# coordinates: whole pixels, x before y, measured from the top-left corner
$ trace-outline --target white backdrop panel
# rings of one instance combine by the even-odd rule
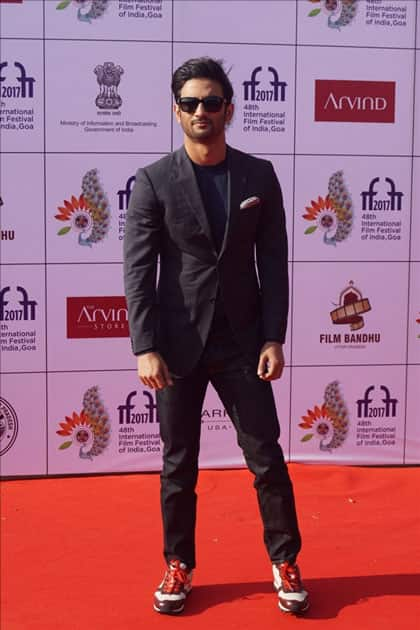
[[[75,43],[70,41],[46,41],[46,139],[48,151],[91,152],[167,152],[170,148],[171,103],[168,85],[170,81],[171,44],[155,42],[144,43],[124,42],[78,42],[77,49],[83,64],[74,64]],[[147,63],[142,63],[142,59],[147,59]]]
[[[124,40],[171,40],[171,20],[172,2],[165,0],[107,0],[103,13],[97,17],[93,17],[89,4],[79,12],[76,3],[71,3],[61,10],[57,9],[60,4],[59,0],[50,0],[46,1],[45,21],[46,37],[63,39]]]
[[[408,263],[371,263],[366,274],[366,264],[362,262],[341,263],[332,266],[327,263],[295,263],[294,267],[293,350],[293,363],[299,365],[320,365],[403,364],[406,358],[406,328]],[[333,319],[331,314],[346,305],[358,304],[354,309]]]
[[[122,242],[125,230],[125,215],[130,195],[135,183],[134,179],[137,169],[161,157],[160,155],[134,154],[113,155],[109,154],[56,154],[47,156],[46,162],[47,180],[47,260],[52,263],[85,262],[122,262]],[[72,203],[72,196],[80,201],[80,195],[84,194],[83,179],[91,171],[96,171],[94,176],[100,190],[106,199],[109,222],[102,238],[94,242],[88,240],[93,228],[88,209],[80,213],[86,215],[86,229],[81,229],[77,223],[78,210],[74,203],[67,220],[60,220],[55,217],[64,214],[59,208],[65,207],[65,201]],[[61,233],[63,229],[68,231]]]
[[[413,50],[401,50],[371,49],[368,54],[364,49],[338,47],[333,51],[327,47],[299,47],[297,57],[297,96],[298,104],[296,126],[296,153],[375,155],[411,155],[412,139],[413,102],[412,80],[414,67]],[[395,123],[327,122],[314,120],[315,80],[382,82],[395,82]],[[336,105],[352,115],[356,105],[335,98]],[[367,85],[363,97],[369,97],[372,91],[372,85]],[[345,95],[350,97],[354,103],[354,92]],[[322,99],[318,106],[326,105]],[[328,108],[336,107],[331,103]],[[383,107],[382,101],[377,107]]]
[[[399,464],[403,463],[405,411],[405,366],[378,366],[341,367],[294,368],[293,373],[291,442],[292,460],[297,461],[331,463],[340,462],[350,464]],[[327,400],[336,416],[327,410],[317,414],[315,407],[320,411]],[[298,426],[305,423],[303,417],[307,418],[305,427]],[[335,404],[331,405],[331,396]]]
[[[345,13],[339,3],[335,12],[328,11],[324,4],[315,5],[309,0],[304,0],[297,3],[298,11],[298,43],[337,46],[344,45],[392,47],[393,48],[414,46],[416,5],[409,0],[357,0],[355,4],[355,14],[346,25]]]
[[[420,364],[420,262],[413,262],[410,266],[410,278],[411,282],[410,291],[409,328],[408,343],[408,363],[415,363]],[[418,419],[419,413],[417,410],[416,416]]]
[[[419,420],[420,398],[420,389],[419,385],[420,379],[420,365],[408,365],[407,400],[407,416],[406,439],[406,455],[405,464],[419,464],[420,424]],[[420,337],[416,340],[420,345]]]
[[[292,153],[294,138],[294,89],[295,77],[294,68],[295,46],[258,46],[242,44],[178,44],[174,45],[174,67],[191,57],[206,55],[223,60],[225,67],[230,70],[229,77],[233,83],[235,112],[228,131],[228,142],[237,148],[255,153]],[[182,143],[182,134],[179,126],[174,120],[174,146]]]
[[[1,146],[1,151],[31,152],[44,150],[44,137],[43,126],[44,122],[43,47],[42,41],[19,40],[6,39],[1,42],[0,96]]]
[[[0,302],[1,358],[2,372],[20,372],[45,371],[46,367],[45,350],[46,346],[45,325],[45,273],[42,265],[6,265],[1,269]]]
[[[45,235],[44,212],[44,157],[40,154],[9,154],[1,155],[0,169],[1,197],[3,203],[0,213],[0,231],[7,234],[2,236],[0,259],[2,263],[45,263]]]
[[[46,416],[46,373],[32,374],[2,374],[0,406],[1,425],[0,444],[0,466],[1,474],[6,476],[25,475],[47,475],[46,456],[47,445],[45,420]]]
[[[409,260],[409,248],[411,192],[411,158],[395,157],[323,156],[296,156],[295,244],[294,255],[295,260],[316,260],[333,261],[356,260],[370,261]],[[338,193],[329,191],[334,177],[345,195],[351,211],[351,217],[347,220],[348,228],[339,239],[335,239],[339,217],[327,200],[343,202]]]
[[[2,37],[35,38],[43,38],[43,4],[42,0],[32,0],[29,2],[12,4],[0,2],[0,11],[1,33]]]
[[[174,37],[175,41],[200,42],[225,42],[246,43],[251,42],[283,44],[294,44],[296,23],[296,3],[290,0],[283,0],[277,3],[270,0],[235,0],[235,2],[215,2],[203,0],[184,0],[177,0],[174,4]]]
[[[114,311],[123,308],[120,302],[123,298],[122,265],[51,265],[48,269],[47,279],[48,285],[48,316],[49,328],[48,361],[49,369],[55,371],[75,370],[128,369],[135,367],[135,360],[131,353],[126,316],[122,311],[118,314]],[[81,297],[85,299],[75,306],[69,322],[67,315],[67,299]],[[87,335],[79,337],[69,337],[67,332],[69,324],[77,335]],[[100,301],[102,297],[118,298],[112,300]],[[124,336],[118,337],[121,331]]]

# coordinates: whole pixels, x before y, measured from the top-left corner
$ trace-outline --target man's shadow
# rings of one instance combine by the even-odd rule
[[[402,595],[407,596],[420,595],[420,574],[396,574],[394,575],[384,575],[320,578],[306,579],[304,584],[310,595],[311,607],[304,617],[315,619],[324,619],[335,618],[343,608],[365,601],[371,598],[387,595]],[[255,599],[268,593],[274,593],[272,584],[268,581],[242,583],[202,585],[194,587],[185,610],[183,616],[196,615],[211,607],[227,602],[244,599]]]

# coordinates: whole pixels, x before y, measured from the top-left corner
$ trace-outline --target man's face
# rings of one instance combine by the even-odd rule
[[[223,134],[226,124],[231,120],[233,113],[233,105],[224,103],[220,111],[215,113],[205,111],[203,103],[200,103],[195,111],[191,114],[181,110],[177,104],[174,105],[174,110],[177,120],[180,124],[186,136],[194,141],[205,143],[211,143]],[[222,86],[217,82],[207,79],[191,79],[185,83],[180,92],[180,97],[194,97],[202,99],[207,96],[218,96],[223,97],[223,93]]]

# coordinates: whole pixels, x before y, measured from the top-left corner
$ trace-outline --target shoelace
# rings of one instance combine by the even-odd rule
[[[170,564],[164,578],[164,582],[162,587],[162,591],[168,593],[173,593],[178,594],[181,590],[184,584],[186,584],[188,580],[188,575],[187,571],[174,564]]]
[[[282,587],[284,591],[297,592],[302,590],[302,588],[299,571],[298,567],[295,565],[287,564],[280,567],[280,575],[282,582]]]

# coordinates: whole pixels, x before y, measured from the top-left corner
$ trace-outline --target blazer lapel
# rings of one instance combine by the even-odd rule
[[[177,163],[178,167],[177,171],[174,175],[174,180],[176,187],[177,200],[179,204],[188,207],[192,215],[196,218],[209,241],[209,245],[214,252],[215,250],[210,227],[202,200],[192,164],[185,151],[183,146],[177,153]]]
[[[228,146],[228,215],[226,228],[223,242],[219,257],[220,258],[223,254],[228,244],[229,239],[234,227],[237,218],[240,212],[240,204],[246,195],[245,195],[247,183],[246,163],[241,154]]]

